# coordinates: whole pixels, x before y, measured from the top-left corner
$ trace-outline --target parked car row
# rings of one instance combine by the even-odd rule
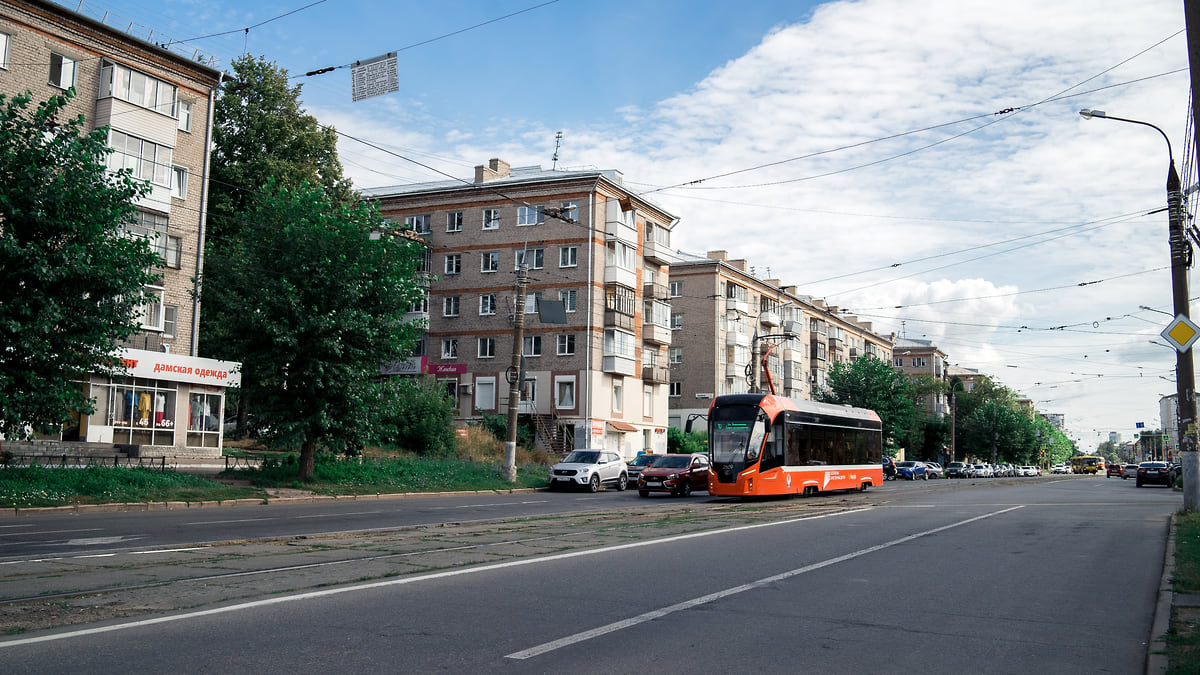
[[[632,484],[636,486],[641,497],[648,497],[651,492],[663,492],[686,497],[694,491],[708,491],[709,457],[703,453],[679,454],[644,454],[625,462],[616,451],[598,450],[574,450],[560,462],[551,467],[548,478],[548,490],[570,487],[596,492],[603,486],[610,486],[621,492]]]
[[[963,462],[951,462],[946,467],[945,474],[946,478],[976,478],[1037,476],[1041,475],[1041,467],[1025,465],[1000,464],[996,465],[986,464],[974,464]]]

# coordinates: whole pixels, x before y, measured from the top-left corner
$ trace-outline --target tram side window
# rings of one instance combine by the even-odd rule
[[[802,460],[802,450],[805,441],[802,427],[793,424],[788,426],[787,435],[786,464],[790,466],[798,466],[804,464]],[[806,459],[806,451],[804,454]]]

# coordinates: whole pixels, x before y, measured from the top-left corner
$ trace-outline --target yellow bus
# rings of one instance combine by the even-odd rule
[[[1102,457],[1094,456],[1074,456],[1070,458],[1070,464],[1072,472],[1076,474],[1085,473],[1094,474],[1105,471],[1105,462]]]

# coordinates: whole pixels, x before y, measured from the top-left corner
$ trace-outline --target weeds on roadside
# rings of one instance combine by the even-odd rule
[[[78,469],[35,466],[25,467],[6,466],[0,469],[0,508],[23,508],[104,503],[222,500],[265,496],[261,490],[227,485],[205,478],[188,474],[144,468],[90,467]]]

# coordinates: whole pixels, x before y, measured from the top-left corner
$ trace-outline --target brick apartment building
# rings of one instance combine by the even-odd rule
[[[669,391],[670,425],[683,428],[689,416],[706,413],[713,396],[768,390],[772,384],[776,393],[795,399],[811,399],[814,390],[825,385],[830,363],[847,362],[868,354],[888,362],[891,358],[893,336],[874,333],[870,322],[862,322],[817,299],[799,293],[795,286],[785,286],[777,279],[761,279],[744,259],[730,259],[726,251],[709,251],[704,258],[682,256],[671,266],[670,289],[672,341],[668,351],[671,370]],[[770,383],[760,365],[765,353]]]
[[[137,203],[137,221],[126,226],[127,234],[147,238],[162,258],[162,285],[145,288],[140,331],[120,347],[130,376],[115,378],[93,376],[80,384],[96,401],[96,412],[66,429],[58,440],[138,446],[142,455],[220,455],[224,387],[239,385],[238,364],[197,357],[199,304],[193,297],[194,280],[201,272],[213,92],[220,81],[220,72],[200,62],[200,53],[178,53],[51,2],[36,0],[1,0],[0,5],[0,92],[9,96],[29,91],[38,102],[74,87],[77,93],[66,112],[85,117],[90,128],[109,126],[110,168],[130,168],[153,189]]]
[[[641,451],[666,452],[668,377],[667,350],[671,340],[668,277],[671,262],[670,233],[678,218],[624,188],[621,173],[614,170],[546,171],[538,167],[512,167],[498,158],[476,167],[473,180],[452,180],[362,190],[363,198],[376,201],[383,216],[418,234],[428,245],[427,270],[431,274],[428,296],[408,318],[428,320],[423,347],[409,362],[390,369],[394,373],[435,375],[457,402],[456,422],[464,423],[486,414],[507,414],[510,386],[506,379],[513,355],[518,265],[527,268],[520,413],[534,422],[540,445],[558,451],[580,448],[616,449],[629,458]],[[563,310],[557,318],[550,311],[558,306]]]
[[[894,367],[909,377],[927,375],[944,382],[949,379],[948,372],[947,355],[931,341],[918,339],[900,338],[894,348]],[[940,418],[949,412],[948,395],[941,392],[935,392],[925,397],[924,406],[925,412]]]

